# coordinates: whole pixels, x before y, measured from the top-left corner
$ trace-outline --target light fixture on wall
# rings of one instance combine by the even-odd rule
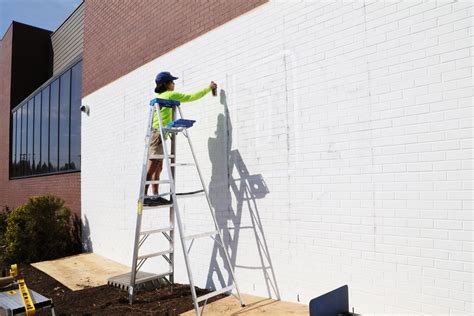
[[[89,116],[90,111],[90,107],[87,105],[82,105],[80,108],[80,110]]]

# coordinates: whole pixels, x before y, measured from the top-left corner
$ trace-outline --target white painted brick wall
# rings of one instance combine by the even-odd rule
[[[265,281],[263,266],[283,300],[307,302],[312,298],[345,284],[350,287],[350,305],[362,314],[469,314],[473,313],[472,113],[473,3],[469,1],[272,1],[172,51],[85,97],[83,103],[91,106],[90,116],[82,119],[82,209],[93,252],[130,265],[148,102],[153,96],[153,79],[158,71],[167,70],[178,76],[177,90],[193,92],[215,80],[225,92],[226,101],[208,96],[195,103],[183,106],[184,115],[198,121],[191,131],[198,158],[211,192],[211,199],[225,233],[242,291],[249,294],[278,296]],[[210,241],[198,241],[193,247],[192,258],[197,286],[221,285],[211,267],[222,260]],[[181,205],[186,228],[191,231],[205,231],[204,204],[186,200]],[[198,188],[197,178],[179,170],[176,184],[182,190]],[[238,173],[246,168],[250,183],[264,181],[269,191],[249,189]],[[180,249],[177,256],[177,281],[187,282]],[[147,225],[165,226],[166,214],[150,214]],[[178,143],[179,161],[191,159],[183,140]]]

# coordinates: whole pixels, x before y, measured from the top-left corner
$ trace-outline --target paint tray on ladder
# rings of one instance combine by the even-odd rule
[[[178,119],[176,120],[171,122],[167,124],[167,127],[174,128],[188,128],[192,127],[195,122],[197,121],[193,120],[183,119]]]

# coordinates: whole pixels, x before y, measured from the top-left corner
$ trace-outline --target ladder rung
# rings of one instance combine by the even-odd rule
[[[140,256],[137,257],[137,260],[145,259],[153,257],[162,256],[164,255],[173,253],[173,249],[168,250],[164,251],[149,254]]]
[[[168,203],[170,204],[154,205],[143,205],[143,208],[146,209],[163,208],[168,208],[173,206],[173,203]]]
[[[220,289],[205,295],[198,297],[197,298],[197,302],[205,301],[206,300],[210,298],[218,295],[232,290],[234,286],[235,285],[232,285],[225,288]]]
[[[142,231],[141,230],[140,235],[147,235],[151,234],[165,232],[170,231],[174,228],[171,226],[170,227],[158,229]]]
[[[193,163],[171,163],[170,165],[171,167],[184,166],[195,166],[195,164]]]
[[[194,195],[192,196],[199,195],[200,193],[204,193],[204,190],[195,190],[197,191],[184,192],[176,193],[176,196],[185,196]]]
[[[172,133],[182,132],[184,130],[188,128],[189,127],[180,126],[178,127],[164,127],[165,132]],[[159,133],[160,133],[160,129],[152,129],[152,132]]]
[[[168,184],[172,182],[169,180],[151,180],[149,181],[145,181],[145,184]]]
[[[170,133],[178,133],[182,132],[188,128],[185,127],[166,127],[168,128],[164,128],[165,132]]]
[[[184,237],[185,240],[194,239],[204,237],[206,237],[218,234],[218,232],[216,231],[212,231],[210,232],[200,233],[187,236]]]
[[[164,155],[150,155],[149,158],[151,160],[160,159],[164,159]],[[168,155],[169,158],[173,158],[176,156],[172,155]]]
[[[172,194],[171,192],[165,192],[167,193],[163,193],[156,195],[145,195],[144,198],[152,198],[161,197],[168,196]]]
[[[206,194],[203,192],[198,192],[200,193],[186,194],[179,194],[175,195],[180,199],[185,198],[189,198],[201,196],[203,196]]]
[[[167,272],[150,276],[145,277],[143,278],[137,279],[135,280],[135,284],[138,284],[150,281],[156,279],[158,279],[171,274],[174,272],[170,271],[168,272]]]

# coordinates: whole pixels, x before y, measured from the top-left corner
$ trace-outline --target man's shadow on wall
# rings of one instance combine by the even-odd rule
[[[232,150],[232,125],[230,119],[225,91],[221,89],[220,102],[224,107],[224,114],[219,114],[214,138],[209,138],[208,143],[209,156],[212,164],[212,174],[209,186],[209,198],[215,212],[218,225],[223,237],[233,270],[236,268],[254,270],[258,269],[262,271],[269,297],[273,297],[272,292],[276,299],[281,299],[275,275],[257,205],[257,199],[265,198],[269,191],[261,174],[251,175],[246,166],[238,150]],[[207,279],[206,288],[216,289],[215,277],[219,280],[220,288],[226,287],[232,283],[232,277],[221,247],[215,241]],[[255,246],[260,258],[260,264],[256,266],[236,266],[237,252],[240,233],[242,229],[252,230],[255,238]],[[247,211],[250,219],[250,225],[241,226],[242,213]],[[233,177],[234,170],[238,172],[238,178]],[[235,209],[231,202],[235,199]],[[222,268],[228,271],[224,275]],[[238,275],[236,278],[238,284]],[[223,267],[220,262],[224,263]]]

